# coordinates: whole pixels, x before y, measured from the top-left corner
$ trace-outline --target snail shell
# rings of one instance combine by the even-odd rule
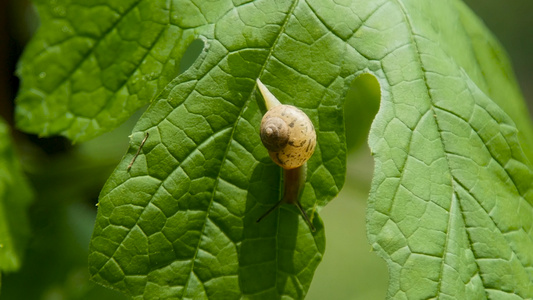
[[[290,105],[282,105],[268,89],[257,78],[257,84],[263,96],[268,111],[263,117],[261,124],[260,135],[263,145],[267,148],[269,155],[274,162],[283,168],[284,180],[284,187],[283,198],[272,207],[257,220],[258,223],[285,202],[296,206],[313,232],[317,230],[299,202],[300,195],[306,180],[306,162],[312,155],[315,149],[316,143],[316,133],[313,125],[310,119],[302,110]]]
[[[316,143],[316,133],[313,124],[307,115],[299,109],[290,105],[277,105],[268,110],[263,117],[261,124],[260,136],[263,144],[267,149],[272,160],[284,169],[293,169],[302,166],[312,155],[314,151]]]

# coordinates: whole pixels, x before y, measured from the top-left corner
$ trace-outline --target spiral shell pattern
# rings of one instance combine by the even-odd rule
[[[316,133],[313,124],[307,115],[299,109],[290,105],[280,105],[272,108],[264,115],[261,124],[261,130],[260,134],[262,142],[267,149],[272,160],[284,169],[293,169],[302,166],[312,155],[314,151],[316,143]]]

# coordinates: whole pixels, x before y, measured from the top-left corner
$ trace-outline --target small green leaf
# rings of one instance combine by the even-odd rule
[[[20,267],[29,235],[29,223],[27,213],[27,209],[33,198],[31,190],[24,176],[13,148],[10,136],[10,127],[0,118],[0,271],[5,272],[17,271]]]
[[[88,140],[104,132],[112,130],[129,118],[133,113],[153,99],[179,72],[179,62],[188,45],[194,38],[194,28],[187,29],[186,24],[177,24],[174,15],[181,10],[168,1],[159,0],[151,1],[126,0],[98,1],[70,0],[45,1],[35,0],[42,25],[24,51],[17,72],[21,79],[21,86],[17,99],[16,118],[18,128],[44,136],[61,134],[75,141]]]

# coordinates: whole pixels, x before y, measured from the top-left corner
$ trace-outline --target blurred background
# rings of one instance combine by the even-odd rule
[[[87,265],[88,246],[96,214],[96,204],[100,189],[127,149],[129,136],[140,112],[121,127],[94,140],[75,145],[60,137],[42,139],[13,130],[13,137],[25,171],[35,191],[36,198],[30,210],[32,232],[23,267],[19,272],[2,275],[0,299],[44,299],[48,300],[73,299],[125,299],[120,294],[91,283],[88,278]],[[347,132],[347,139],[353,150],[348,154],[348,167],[345,186],[337,198],[320,212],[326,227],[327,244],[325,255],[315,274],[307,299],[385,299],[388,275],[385,263],[372,252],[366,238],[365,219],[367,198],[373,171],[373,162],[367,147],[365,134]],[[533,1],[466,0],[467,4],[472,8],[501,42],[511,58],[517,78],[529,107],[530,116],[533,106],[533,87],[529,84],[533,76],[532,68],[533,38]],[[38,25],[38,20],[29,2],[25,0],[0,0],[0,116],[13,125],[13,102],[19,83],[14,74],[17,61],[25,45]],[[363,101],[378,103],[377,82],[369,75],[358,81],[349,92],[346,110],[363,110],[361,122],[368,128],[378,105],[366,105]],[[193,53],[181,63],[185,70],[195,57]]]

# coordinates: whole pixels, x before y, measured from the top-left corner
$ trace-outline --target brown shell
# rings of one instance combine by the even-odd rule
[[[275,163],[285,169],[293,169],[302,166],[312,155],[314,151],[316,143],[316,133],[313,124],[307,115],[299,109],[290,105],[280,105],[272,108],[264,115],[261,124],[261,139],[263,143],[268,150],[270,156]]]

